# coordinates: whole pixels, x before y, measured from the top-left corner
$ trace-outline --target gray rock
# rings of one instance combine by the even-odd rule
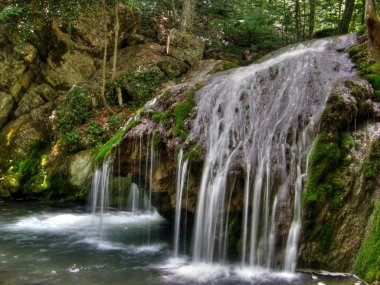
[[[91,176],[92,172],[92,162],[93,154],[92,150],[87,150],[78,153],[72,156],[71,159],[69,169],[69,181],[71,184],[80,188],[85,187],[89,177]]]

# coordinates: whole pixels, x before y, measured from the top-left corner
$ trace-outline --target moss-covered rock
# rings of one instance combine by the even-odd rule
[[[165,74],[171,78],[176,77],[186,72],[190,67],[189,65],[184,62],[174,58],[172,57],[166,56],[162,58],[161,58],[159,62],[157,64],[159,67]]]
[[[14,113],[14,117],[18,117],[27,113],[45,104],[45,102],[43,98],[37,93],[32,90],[33,91],[27,92],[29,93],[24,94],[20,101],[19,100],[18,106]]]
[[[192,66],[198,61],[203,58],[204,49],[205,49],[203,40],[194,35],[182,32],[176,30],[172,30],[170,36],[169,55]]]
[[[9,164],[9,160],[14,158],[18,160],[22,160],[26,158],[32,149],[36,146],[49,141],[51,130],[51,124],[49,118],[53,109],[53,103],[48,103],[34,110],[27,114],[21,116],[15,120],[8,123],[2,130],[0,144],[1,151],[0,156],[0,165],[5,166]]]
[[[376,205],[372,218],[371,226],[369,232],[364,241],[359,251],[355,264],[354,270],[356,274],[357,274],[365,280],[369,282],[380,281],[380,260],[379,256],[380,248],[380,238],[379,240],[380,232],[380,199]]]

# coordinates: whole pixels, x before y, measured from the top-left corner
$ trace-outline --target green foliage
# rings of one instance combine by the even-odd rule
[[[183,159],[184,161],[188,159],[193,162],[199,162],[201,159],[201,149],[199,147],[195,147],[191,149],[184,154]]]
[[[354,272],[360,277],[364,279],[368,282],[379,281],[380,279],[380,238],[379,240],[380,232],[380,199],[376,205],[373,214],[373,219],[370,231],[364,240],[359,250],[355,263],[354,268]]]
[[[365,42],[364,43],[353,46],[348,50],[350,56],[359,70],[359,75],[367,79],[374,89],[375,97],[376,101],[380,102],[380,61],[373,62],[369,55],[368,44],[369,43]]]
[[[7,20],[12,17],[16,17],[16,18],[20,16],[24,13],[24,11],[21,7],[15,6],[6,6],[3,11],[0,12],[0,22],[3,22]]]
[[[124,128],[120,128],[118,132],[105,143],[101,146],[97,152],[97,153],[94,158],[94,164],[99,165],[110,152],[111,154],[111,152],[115,145],[117,145],[121,140],[124,136],[124,134],[134,127],[140,123],[141,123],[141,120],[133,120]]]
[[[194,94],[191,94],[186,100],[180,103],[176,106],[175,107],[173,112],[174,116],[174,120],[173,135],[175,137],[179,137],[183,140],[187,139],[188,131],[185,125],[185,121],[188,117],[192,109],[194,108],[195,104],[194,98]]]
[[[97,146],[102,143],[105,130],[102,125],[97,122],[98,121],[90,120],[87,127],[83,132],[85,134],[89,135],[89,144],[92,146]]]
[[[128,92],[129,100],[125,103],[133,107],[140,107],[153,97],[158,87],[167,80],[161,71],[156,65],[152,67],[141,68],[127,72],[122,75],[118,81],[118,83],[124,91]]]
[[[60,102],[58,104],[56,112],[59,137],[63,142],[69,152],[74,152],[78,149],[78,145],[80,138],[80,133],[78,127],[88,121],[92,113],[91,101],[88,89],[86,87],[74,86],[70,93]],[[94,129],[93,128],[88,131],[93,133]]]

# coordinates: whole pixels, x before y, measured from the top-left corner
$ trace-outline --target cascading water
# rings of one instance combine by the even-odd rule
[[[183,161],[183,151],[184,150],[180,149],[178,159],[177,174],[176,199],[177,203],[176,204],[175,217],[174,240],[174,256],[177,257],[179,253],[179,249],[180,231],[181,221],[180,223],[181,218],[182,200],[186,177],[188,164],[188,160]]]
[[[109,208],[109,192],[110,182],[111,164],[110,160],[106,160],[102,165],[102,167],[96,170],[93,176],[93,179],[91,187],[90,198],[91,212],[93,215],[97,213],[104,214],[108,212]]]
[[[296,46],[261,63],[238,69],[230,74],[217,77],[199,92],[198,112],[189,139],[197,140],[206,147],[206,156],[198,198],[193,236],[192,254],[194,262],[217,262],[222,260],[226,251],[228,226],[229,198],[228,176],[232,169],[244,169],[245,176],[244,199],[241,236],[242,244],[241,265],[281,269],[292,273],[296,269],[297,247],[301,226],[301,207],[303,182],[307,169],[305,160],[309,153],[324,106],[337,81],[343,78],[352,76],[352,66],[346,54],[338,51],[350,45],[354,40],[352,35],[340,38],[316,41]],[[283,264],[275,266],[277,225],[283,207],[278,206],[290,202],[293,194],[293,221],[290,226],[286,245]],[[182,162],[182,152],[180,152],[179,166],[183,169],[178,171],[178,185],[182,184],[186,164]],[[177,201],[176,218],[180,215],[182,186],[177,186]]]

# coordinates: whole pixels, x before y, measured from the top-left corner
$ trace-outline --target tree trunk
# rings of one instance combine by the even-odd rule
[[[183,0],[182,7],[181,19],[180,26],[180,30],[184,32],[191,32],[192,28],[193,28],[193,24],[195,13],[195,4],[196,0]]]
[[[295,0],[295,23],[296,37],[297,41],[299,41],[301,37],[300,36],[301,32],[300,27],[300,4],[299,0]]]
[[[309,25],[309,38],[312,38],[314,32],[315,18],[315,2],[314,0],[310,0],[310,8]]]
[[[114,82],[116,78],[116,69],[117,59],[118,43],[119,31],[120,27],[119,20],[119,14],[118,16],[119,11],[118,9],[119,5],[119,1],[116,0],[115,3],[115,18],[114,37],[114,45],[113,60],[112,77],[112,81]],[[123,105],[123,103],[121,91],[117,93],[118,104],[121,108]]]
[[[108,41],[107,14],[107,8],[105,0],[102,1],[103,7],[103,26],[104,30],[103,37],[104,44],[103,61],[102,65],[103,69],[102,76],[102,84],[100,98],[104,107],[106,107],[111,113],[115,113],[114,112],[110,107],[105,97],[106,76],[107,62],[108,45]]]
[[[369,43],[369,47],[371,55],[374,59],[379,59],[380,57],[380,23],[376,10],[376,1],[374,0],[367,0],[366,3],[365,16],[365,20],[367,27],[368,31]]]
[[[355,5],[355,0],[346,0],[345,2],[345,6],[342,19],[340,24],[340,28],[339,29],[340,33],[344,34],[348,33],[350,24],[352,17]]]

